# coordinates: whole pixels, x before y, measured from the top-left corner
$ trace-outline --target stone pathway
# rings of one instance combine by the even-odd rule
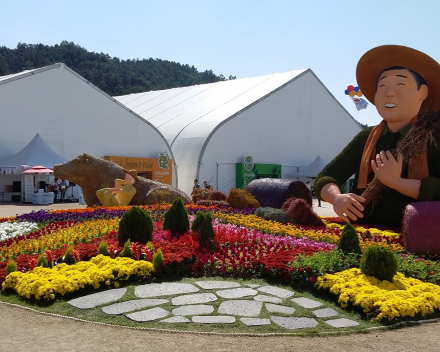
[[[102,311],[109,315],[123,315],[130,320],[138,322],[158,322],[172,325],[176,323],[211,324],[230,324],[240,321],[244,326],[259,326],[275,324],[287,330],[304,329],[316,327],[320,323],[329,325],[335,328],[347,328],[360,325],[356,321],[344,318],[338,318],[339,313],[332,308],[323,306],[323,303],[304,297],[295,297],[295,291],[272,286],[261,286],[253,284],[242,285],[233,281],[224,281],[208,280],[206,281],[196,281],[192,284],[184,283],[153,283],[137,286],[134,291],[137,299],[124,301],[124,295],[128,292],[126,288],[113,289],[85,296],[68,301],[70,305],[80,309],[89,309],[100,306]],[[300,307],[311,311],[315,318],[298,316],[295,310]],[[217,309],[211,302],[220,303]],[[262,312],[266,313],[263,318]]]

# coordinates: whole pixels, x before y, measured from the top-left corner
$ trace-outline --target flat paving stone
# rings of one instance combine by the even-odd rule
[[[194,283],[204,289],[222,289],[231,288],[242,287],[239,283],[231,281],[220,281],[211,280],[207,281],[197,281]]]
[[[143,322],[155,320],[166,317],[170,314],[167,310],[164,309],[159,307],[155,307],[150,309],[132,313],[126,315],[126,317],[132,320],[139,322]]]
[[[169,299],[139,299],[137,300],[132,300],[114,304],[108,306],[102,307],[102,311],[107,314],[112,315],[116,315],[121,314],[140,309],[152,306],[157,306],[169,302]]]
[[[180,296],[173,298],[171,302],[172,302],[173,305],[177,305],[196,304],[212,302],[217,300],[218,299],[216,295],[212,293],[202,293],[198,294],[192,294]]]
[[[116,301],[120,299],[124,296],[127,291],[127,288],[120,288],[118,289],[113,289],[88,295],[70,300],[67,303],[77,308],[82,309],[89,309],[101,305],[110,303]]]
[[[254,317],[259,315],[261,311],[262,306],[262,302],[251,300],[230,300],[221,303],[218,309],[218,313],[221,314],[233,315],[249,317]]]
[[[140,298],[158,297],[163,296],[174,295],[178,294],[195,293],[201,290],[195,286],[191,284],[179,283],[152,283],[150,284],[140,285],[135,288],[135,295]]]
[[[339,313],[333,309],[328,307],[329,308],[324,308],[312,311],[312,312],[316,317],[320,318],[331,317],[339,315]]]
[[[183,316],[192,315],[198,315],[209,314],[213,313],[214,309],[214,307],[209,305],[186,305],[188,306],[184,306],[176,308],[172,310],[172,313],[177,316],[179,315]]]
[[[271,303],[280,304],[283,302],[283,299],[278,297],[263,295],[258,295],[253,297],[254,300],[258,301]]]
[[[244,324],[248,326],[256,326],[267,325],[271,325],[270,319],[252,318],[240,318],[240,321]]]
[[[234,289],[220,290],[216,292],[217,295],[223,298],[231,299],[232,298],[238,298],[250,296],[253,296],[257,294],[257,291],[251,288],[236,288]]]
[[[160,322],[167,323],[188,323],[192,322],[187,318],[182,316],[177,316],[169,318],[162,320],[158,321]]]
[[[284,328],[292,330],[299,329],[312,328],[318,325],[318,323],[315,319],[311,318],[305,318],[287,317],[271,316],[270,319],[276,324]]]
[[[294,314],[295,310],[294,308],[281,305],[272,304],[270,303],[266,303],[265,306],[267,310],[271,313]]]
[[[339,328],[350,327],[354,326],[358,326],[360,324],[357,322],[349,319],[343,318],[338,318],[340,319],[335,319],[323,321],[327,324],[333,326],[331,327]]]
[[[305,308],[316,308],[323,305],[319,302],[308,298],[302,297],[298,297],[300,298],[295,298],[291,299],[291,301]]]
[[[257,290],[261,292],[267,293],[282,298],[288,298],[294,296],[295,292],[286,289],[280,288],[273,286],[262,286],[264,287],[259,287]]]
[[[235,322],[236,321],[235,317],[231,316],[193,316],[191,320],[195,323],[210,324],[216,324],[214,323],[223,324],[230,324]]]

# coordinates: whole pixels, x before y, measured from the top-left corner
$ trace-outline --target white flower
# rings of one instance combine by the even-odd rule
[[[10,238],[13,238],[19,235],[22,235],[32,231],[38,229],[38,225],[36,223],[32,222],[3,222],[5,223],[0,223],[0,241],[4,241]]]

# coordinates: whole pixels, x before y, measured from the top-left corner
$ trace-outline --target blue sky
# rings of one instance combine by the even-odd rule
[[[306,68],[311,68],[317,76],[335,97],[358,121],[372,126],[381,120],[371,103],[366,110],[357,111],[354,104],[344,92],[348,85],[356,85],[355,70],[359,58],[371,48],[385,44],[397,44],[413,47],[440,61],[440,1],[434,0],[307,1],[267,0],[178,1],[120,0],[32,1],[28,0],[12,1],[0,0],[2,12],[0,24],[0,45],[14,49],[18,43],[54,45],[64,40],[75,43],[90,51],[105,53],[121,59],[156,58],[193,65],[200,71],[211,69],[216,74],[233,75],[239,78],[257,76]]]

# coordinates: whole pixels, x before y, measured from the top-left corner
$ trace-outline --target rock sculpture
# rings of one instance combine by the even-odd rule
[[[125,173],[122,167],[113,162],[109,161],[84,153],[64,163],[55,165],[54,168],[54,175],[59,178],[62,178],[79,185],[82,189],[85,203],[90,206],[100,203],[96,195],[97,190],[105,188],[113,187],[116,179],[124,179]],[[129,204],[134,205],[147,205],[156,204],[161,202],[172,203],[176,198],[180,197],[184,203],[191,203],[190,197],[182,191],[172,186],[148,179],[139,176],[139,181],[134,183],[137,192]]]

